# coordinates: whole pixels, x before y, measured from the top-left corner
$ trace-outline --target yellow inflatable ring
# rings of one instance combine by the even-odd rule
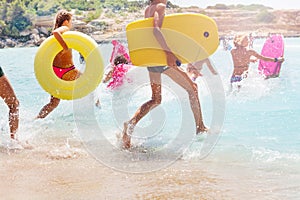
[[[73,81],[66,81],[58,78],[54,72],[52,65],[53,61],[55,57],[62,49],[61,45],[58,42],[53,36],[48,37],[40,46],[37,51],[34,62],[34,69],[36,78],[43,89],[50,94],[60,99],[64,99],[68,100],[81,98],[87,95],[91,92],[95,90],[100,83],[103,75],[104,66],[103,61],[98,45],[92,38],[87,35],[80,32],[72,31],[68,31],[63,34],[63,37],[69,48],[73,49],[81,53],[85,59],[86,65],[84,73],[77,79]]]

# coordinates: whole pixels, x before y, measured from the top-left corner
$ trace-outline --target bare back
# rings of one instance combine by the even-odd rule
[[[250,56],[251,58],[252,54],[248,49],[244,48],[236,48],[238,49],[233,49],[231,52],[233,60],[234,67],[235,66],[245,66],[249,65],[250,61]]]
[[[251,56],[253,55],[253,52],[244,47],[238,47],[235,49],[231,50],[232,60],[233,60],[234,70],[233,74],[235,75],[239,75],[243,74],[243,72],[248,70]]]
[[[58,53],[54,59],[53,64],[55,66],[62,68],[67,68],[74,65],[73,62],[72,53],[72,49],[66,49],[68,50],[63,50]],[[69,31],[69,28],[66,26],[62,26],[58,28],[53,32],[60,32],[58,33],[63,34],[65,32]],[[57,37],[57,34],[53,33],[56,38],[60,44],[61,43],[64,41],[60,41],[63,39]]]
[[[73,65],[72,53],[72,49],[68,49],[67,51],[62,51],[58,53],[54,59],[53,64],[55,66],[62,68],[67,68]]]
[[[234,68],[233,75],[240,75],[244,73],[244,72],[248,70],[251,59],[252,56],[258,59],[261,59],[267,61],[273,62],[275,60],[272,58],[263,56],[257,53],[255,50],[244,47],[239,46],[234,49],[231,50],[232,60],[233,60]]]

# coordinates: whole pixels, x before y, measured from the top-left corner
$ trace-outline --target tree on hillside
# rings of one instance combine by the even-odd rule
[[[5,8],[1,13],[1,18],[4,23],[2,30],[2,34],[11,36],[18,37],[20,33],[21,32],[25,30],[32,25],[31,21],[28,15],[26,15],[26,10],[20,1],[21,0],[18,0],[11,3],[5,3],[1,5],[5,6]]]
[[[257,16],[257,18],[256,16],[258,22],[265,23],[271,23],[275,21],[276,20],[276,16],[272,13],[271,13],[266,10],[262,10]]]
[[[223,4],[217,4],[214,6],[208,6],[207,9],[211,9],[224,10],[228,10],[229,8],[227,5]]]

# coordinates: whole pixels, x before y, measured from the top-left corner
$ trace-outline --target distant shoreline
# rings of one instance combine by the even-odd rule
[[[119,37],[117,38],[111,37],[107,38],[108,37],[103,38],[102,40],[100,35],[98,39],[92,38],[95,40],[97,44],[101,45],[102,44],[107,44],[111,43],[112,40],[116,39],[124,43],[128,42],[126,37]],[[12,47],[7,46],[0,48],[0,49],[15,48],[32,47],[37,47],[40,45],[29,45],[21,43],[19,43]],[[232,40],[234,36],[232,36],[228,37],[228,35],[219,35],[219,40],[222,41],[225,36],[226,36],[227,39]],[[283,37],[286,38],[300,38],[300,35],[284,35],[283,33]],[[259,35],[261,36],[254,36],[254,39],[263,39],[268,37],[264,35]],[[267,33],[266,34],[267,36]]]
[[[185,8],[169,9],[167,14],[182,13],[193,13],[204,14],[215,20],[219,30],[219,38],[232,38],[236,34],[241,32],[246,33],[253,33],[254,37],[259,38],[265,38],[270,33],[276,33],[281,34],[286,38],[296,38],[300,37],[300,18],[294,16],[298,16],[299,10],[268,10],[266,15],[276,16],[276,21],[270,22],[264,20],[260,22],[256,22],[257,16],[261,14],[259,10],[236,10],[208,9],[204,9],[196,7],[191,7],[189,8]],[[79,31],[91,36],[98,44],[108,43],[113,39],[118,39],[126,42],[125,28],[127,23],[143,18],[143,9],[140,12],[120,14],[116,13],[114,17],[106,16],[104,12],[98,19],[92,20],[96,23],[85,23],[80,15],[75,15],[74,28],[73,30]],[[49,31],[51,29],[53,21],[53,16],[46,17],[42,17],[39,19],[35,19],[34,28],[23,35],[23,39],[15,39],[7,37],[0,37],[0,48],[27,47],[39,46],[50,34]],[[104,27],[98,26],[99,22],[102,22],[107,25]]]
[[[106,39],[98,40],[100,41],[94,40],[99,44],[107,44],[111,42],[111,41],[115,39],[115,38],[112,37],[111,39]],[[283,35],[284,38],[300,38],[300,35],[286,35],[288,36]],[[267,38],[267,36],[254,36],[254,39],[263,39]],[[127,39],[125,38],[120,38],[116,39],[118,40],[125,43],[127,42]],[[220,41],[224,39],[221,38],[224,38],[224,35],[223,37],[220,35],[219,34],[219,39]],[[234,36],[230,37],[226,37],[228,39],[232,40]]]

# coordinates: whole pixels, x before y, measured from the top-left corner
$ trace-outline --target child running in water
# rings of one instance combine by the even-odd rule
[[[124,83],[124,79],[126,75],[126,74],[132,66],[127,48],[120,43],[120,42],[116,40],[112,40],[113,48],[110,59],[110,66],[107,73],[106,73],[104,78],[103,79],[103,83],[108,83],[106,88],[114,89],[118,88],[120,86]],[[97,107],[101,107],[100,100],[98,97],[95,104]]]
[[[107,83],[110,79],[111,80],[108,84],[107,87],[113,89],[114,89],[122,85],[124,80],[124,78],[130,67],[130,66],[127,59],[122,55],[118,55],[114,60],[113,66],[111,70],[107,73],[105,79],[104,77],[103,83]]]
[[[145,10],[145,18],[153,17],[153,33],[156,39],[159,43],[162,48],[165,52],[168,66],[148,67],[151,88],[152,90],[152,98],[141,106],[130,120],[124,123],[123,136],[122,138],[123,142],[123,147],[127,149],[131,147],[131,136],[137,123],[150,111],[156,107],[160,104],[162,99],[161,94],[161,75],[164,74],[170,77],[174,81],[186,90],[189,96],[190,103],[194,116],[196,127],[196,134],[208,131],[203,122],[202,115],[199,98],[198,97],[197,88],[195,88],[194,84],[185,72],[177,66],[177,58],[172,52],[168,46],[162,33],[161,30],[165,14],[167,0],[149,0],[150,4]]]
[[[109,61],[111,66],[109,70],[103,80],[103,83],[107,83],[110,79],[111,80],[108,84],[107,87],[111,89],[115,89],[123,84],[124,79],[126,74],[132,65],[131,64],[130,58],[129,56],[128,49],[124,46],[118,41],[116,40],[112,40],[111,43],[113,44],[113,48]]]
[[[9,121],[10,135],[11,139],[15,139],[16,141],[16,133],[18,129],[19,121],[19,102],[11,85],[8,79],[5,75],[1,67],[0,68],[0,95],[1,97],[7,105],[9,109]]]
[[[54,59],[53,64],[53,69],[56,75],[63,80],[70,81],[74,80],[78,77],[80,73],[75,67],[73,61],[72,53],[72,49],[69,49],[67,45],[62,36],[62,34],[70,30],[72,26],[72,14],[69,12],[65,10],[61,10],[57,12],[55,19],[53,30],[53,34],[56,39],[62,47],[63,49],[62,51],[58,53]],[[44,118],[50,113],[59,105],[60,101],[60,99],[52,96],[50,98],[50,102],[43,107],[36,118]]]
[[[110,69],[104,78],[103,83],[107,83],[110,79],[111,80],[108,84],[107,87],[113,89],[114,89],[122,85],[126,74],[132,65],[130,59],[127,48],[121,44],[121,43],[116,40],[112,40],[113,48],[113,50],[110,59],[110,63],[111,67]]]
[[[235,83],[239,82],[243,79],[247,77],[248,70],[250,62],[255,62],[258,60],[256,59],[261,59],[265,61],[274,62],[283,62],[284,58],[283,57],[277,58],[272,58],[263,56],[259,54],[254,50],[248,48],[249,42],[249,40],[248,35],[244,34],[240,34],[235,36],[234,40],[234,44],[235,48],[231,49],[231,53],[234,67],[232,75],[230,80],[231,86],[231,90],[232,88],[232,84]],[[241,85],[238,85],[238,89],[240,89]]]

